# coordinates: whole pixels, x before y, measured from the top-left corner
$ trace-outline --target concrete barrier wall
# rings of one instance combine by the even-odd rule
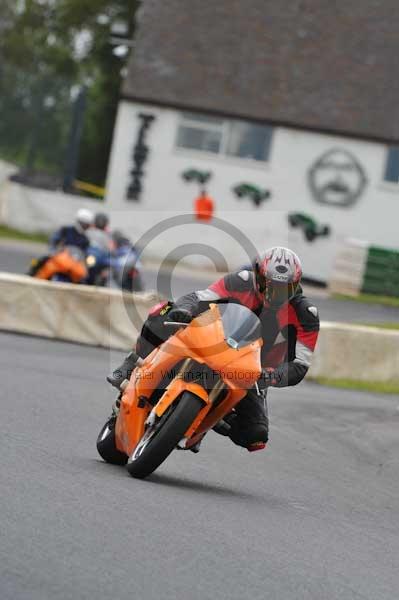
[[[128,294],[117,290],[48,282],[14,274],[0,273],[0,329],[99,346],[128,350],[132,348],[150,307],[160,300],[154,293]],[[341,378],[376,381],[399,380],[399,331],[392,331],[369,327],[327,322],[323,322],[310,374],[315,377]]]
[[[159,299],[157,295],[152,293],[129,294],[116,290],[64,283],[54,283],[31,278],[28,276],[0,273],[0,329],[8,331],[30,334],[110,348],[131,349],[135,342],[142,323],[149,310]]]
[[[382,329],[364,326],[353,326],[348,324],[328,322],[322,322],[320,335],[313,363],[309,373],[313,377],[327,377],[335,379],[341,378],[368,381],[378,381],[399,380],[399,331]]]

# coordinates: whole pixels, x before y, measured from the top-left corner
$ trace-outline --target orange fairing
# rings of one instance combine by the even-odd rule
[[[193,320],[191,324],[181,329],[147,357],[142,367],[136,368],[122,397],[120,414],[116,424],[116,440],[118,449],[130,455],[143,435],[145,427],[145,422],[153,408],[156,416],[160,417],[186,390],[200,397],[204,406],[186,434],[188,448],[235,406],[260,377],[260,354],[262,342],[260,339],[236,349],[227,344],[218,306],[212,304],[209,310]],[[204,386],[192,380],[187,381],[184,376],[185,370],[198,363],[203,365],[214,374],[215,388],[207,391]],[[213,403],[222,389],[224,390],[224,399],[214,408]],[[177,367],[176,374],[165,383],[165,374]],[[157,389],[157,399],[155,406],[150,400]],[[161,384],[164,391],[160,397],[158,388]]]
[[[163,363],[167,355],[172,364],[185,357],[189,357],[200,363],[204,364],[220,374],[226,384],[233,388],[237,387],[247,389],[253,385],[260,376],[260,352],[262,343],[260,339],[240,349],[230,347],[226,342],[219,311],[217,305],[213,304],[208,311],[193,320],[189,327],[180,330],[160,347],[159,353],[155,355],[153,360],[158,364]]]
[[[202,386],[195,383],[186,382],[177,377],[167,387],[165,392],[155,408],[155,412],[158,417],[161,417],[169,406],[179,397],[182,392],[189,391],[202,399],[206,405],[209,403],[209,398],[207,393]]]
[[[67,250],[64,250],[49,258],[34,276],[41,279],[49,280],[56,274],[61,273],[69,276],[72,282],[78,283],[87,277],[87,271],[84,264],[71,256]]]

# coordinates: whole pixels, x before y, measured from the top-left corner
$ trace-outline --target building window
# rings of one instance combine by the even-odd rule
[[[227,149],[227,154],[233,156],[263,161],[268,160],[272,132],[272,128],[268,127],[241,121],[230,121]]]
[[[221,149],[223,134],[223,120],[209,117],[204,117],[186,112],[182,117],[179,125],[177,139],[177,147],[200,150],[207,152],[219,153]]]
[[[388,149],[386,166],[384,180],[391,182],[399,183],[399,146],[390,146]]]
[[[216,154],[260,161],[267,161],[269,157],[273,128],[267,126],[239,120],[229,120],[203,116],[191,113],[183,113],[180,119],[176,143],[177,147],[215,153]]]

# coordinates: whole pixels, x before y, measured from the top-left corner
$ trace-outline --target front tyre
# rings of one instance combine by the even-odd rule
[[[128,459],[127,455],[119,451],[116,446],[115,433],[115,418],[113,417],[107,421],[99,433],[97,440],[97,450],[102,458],[108,463],[120,465],[125,465]]]
[[[154,426],[147,428],[143,436],[128,461],[127,468],[130,474],[136,478],[145,478],[155,470],[169,455],[176,447],[178,443],[183,437],[185,433],[203,407],[203,401],[195,395],[189,392],[184,392],[181,397],[177,405],[173,405],[161,418]]]

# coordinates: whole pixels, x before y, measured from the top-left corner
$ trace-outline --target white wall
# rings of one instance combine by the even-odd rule
[[[19,170],[17,166],[13,164],[0,159],[0,187],[8,177],[9,176],[15,172]]]
[[[186,184],[181,178],[181,172],[190,167],[214,171],[209,190],[216,202],[216,215],[238,226],[261,249],[274,244],[290,245],[303,259],[305,273],[309,276],[326,280],[329,276],[337,249],[346,237],[354,237],[385,246],[398,246],[397,222],[399,215],[399,187],[382,181],[387,151],[384,145],[280,128],[274,130],[269,163],[264,163],[174,148],[179,115],[177,111],[125,102],[120,103],[109,169],[107,188],[107,208],[111,210],[114,222],[137,239],[158,221],[171,215],[190,211],[198,188],[195,184]],[[309,189],[307,178],[308,170],[323,153],[336,147],[348,150],[355,156],[366,172],[368,183],[363,195],[351,208],[323,206],[314,199]],[[163,255],[176,244],[200,242],[216,246],[233,263],[245,260],[245,254],[236,243],[220,232],[204,225],[190,226],[186,225],[158,236],[148,247],[148,253]],[[147,132],[145,143],[150,147],[149,157],[144,166],[143,192],[139,202],[127,201],[126,196],[132,165],[132,154],[140,125],[139,112],[151,113],[157,117]],[[331,225],[334,234],[329,238],[319,238],[312,243],[307,242],[300,231],[288,229],[286,215],[293,210],[310,214],[319,221]],[[273,197],[258,209],[248,200],[238,200],[231,191],[231,186],[245,181],[271,189]]]
[[[25,232],[32,232],[53,233],[59,226],[74,222],[77,209],[84,207],[89,208],[94,212],[103,211],[103,204],[97,201],[56,191],[51,191],[38,188],[33,188],[10,181],[6,179],[0,187],[0,222]]]
[[[0,223],[5,223],[5,212],[6,208],[5,203],[5,191],[8,185],[8,177],[18,170],[17,166],[2,160],[0,160]]]

